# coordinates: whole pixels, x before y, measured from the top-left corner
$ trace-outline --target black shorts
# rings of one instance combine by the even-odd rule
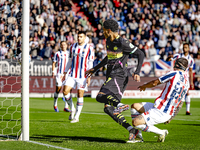
[[[114,96],[119,100],[121,100],[123,94],[127,85],[128,81],[128,76],[123,77],[121,76],[111,76],[107,78],[107,79],[102,86],[99,92],[101,92],[106,93],[103,91],[109,90],[113,95]]]

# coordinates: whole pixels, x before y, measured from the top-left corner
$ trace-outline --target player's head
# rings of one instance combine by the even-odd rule
[[[189,52],[189,43],[184,43],[183,46],[183,52],[184,54]]]
[[[85,43],[86,36],[86,32],[82,31],[79,31],[78,34],[78,44],[81,45]]]
[[[175,70],[179,69],[185,71],[187,69],[188,65],[188,60],[185,58],[180,58],[176,59],[174,67]]]
[[[110,19],[106,20],[103,24],[103,33],[105,37],[106,38],[110,37],[110,35],[114,32],[118,32],[118,27],[119,27],[118,23],[114,20],[113,19]]]
[[[62,50],[62,51],[67,50],[67,45],[66,41],[62,41],[60,44],[60,46]]]

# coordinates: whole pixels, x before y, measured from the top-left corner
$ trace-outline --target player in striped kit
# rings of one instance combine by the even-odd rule
[[[67,43],[64,41],[62,41],[61,44],[61,50],[55,53],[54,58],[52,65],[52,76],[54,79],[55,73],[55,66],[57,62],[57,66],[56,81],[56,90],[54,94],[54,110],[57,112],[59,112],[59,110],[57,106],[58,96],[61,89],[64,84],[63,80],[62,82],[62,77],[63,77],[66,66],[67,62],[68,64],[69,51],[67,51]],[[65,104],[64,111],[68,112],[72,111],[68,109],[68,104],[65,100]]]
[[[164,123],[168,121],[168,120],[176,115],[180,109],[177,109],[187,92],[189,88],[189,82],[187,77],[187,73],[184,71],[188,68],[188,63],[187,59],[183,58],[180,58],[176,60],[174,68],[175,71],[171,71],[165,75],[155,80],[149,82],[143,85],[138,87],[141,91],[145,91],[147,87],[148,88],[151,88],[163,83],[167,83],[161,94],[155,101],[154,103],[136,103],[132,104],[131,108],[136,111],[138,112],[138,116],[133,116],[132,125],[136,128],[146,132],[152,132],[157,134],[158,136],[158,142],[164,142],[165,138],[165,137],[168,133],[168,131],[166,130],[162,130],[154,126],[156,124]],[[133,134],[131,139],[129,139],[128,143],[133,143],[137,142],[134,137],[138,134],[136,133],[134,134]]]
[[[87,91],[87,87],[89,86],[90,82],[90,77],[86,78],[85,73],[87,70],[93,67],[94,56],[94,52],[93,48],[88,42],[86,35],[86,33],[82,31],[78,31],[78,42],[72,45],[71,44],[70,51],[69,62],[67,65],[65,73],[67,73],[68,68],[71,68],[71,70],[68,77],[65,81],[66,88],[65,86],[63,93],[65,95],[65,99],[68,103],[70,106],[72,111],[70,116],[69,119],[73,123],[79,122],[79,118],[83,105],[83,99],[84,91]],[[70,91],[73,87],[75,89],[77,86],[77,97],[78,95],[76,109],[75,109],[70,95]]]
[[[193,74],[192,69],[193,71],[194,62],[193,58],[189,55],[189,45],[188,43],[184,43],[183,46],[183,53],[179,54],[175,54],[171,60],[175,60],[179,58],[186,58],[188,61],[188,67],[186,71],[187,72],[187,76],[190,80],[190,84],[192,89],[194,88],[193,78]],[[189,90],[185,98],[186,108],[186,115],[191,115],[190,110],[190,102],[191,100],[189,94]]]

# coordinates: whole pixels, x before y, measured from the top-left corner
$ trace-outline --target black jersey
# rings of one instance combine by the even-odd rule
[[[110,41],[110,38],[107,39],[106,44],[107,52],[107,56],[103,59],[101,63],[94,67],[94,71],[98,70],[98,69],[106,64],[107,64],[107,76],[109,76],[111,74],[124,74],[126,77],[127,73],[127,60],[129,56],[129,54],[133,53],[137,55],[138,57],[138,66],[136,70],[136,74],[139,74],[141,67],[143,62],[144,56],[143,52],[141,51],[135,46],[126,39],[123,38],[118,35],[113,41]]]
[[[132,44],[127,40],[122,38],[122,37],[119,36],[111,42],[109,37],[106,42],[107,52],[107,75],[112,74],[122,74],[127,75],[127,60],[129,56],[130,53],[135,53],[133,52],[137,50],[137,47]]]

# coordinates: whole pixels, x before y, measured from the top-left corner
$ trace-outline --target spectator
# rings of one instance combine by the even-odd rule
[[[167,40],[166,40],[164,35],[162,35],[160,40],[158,40],[158,44],[159,48],[165,48],[167,44]]]
[[[31,46],[30,53],[32,59],[36,59],[38,55],[38,51],[37,46],[36,48],[34,41]]]
[[[175,52],[178,53],[179,49],[180,43],[177,38],[178,37],[174,37],[173,41],[172,39],[172,44],[173,50],[177,51]]]
[[[47,59],[51,60],[52,49],[50,43],[48,41],[46,48],[45,47],[44,57],[42,58]]]
[[[4,42],[1,43],[0,52],[0,59],[5,59],[7,57],[8,49],[6,47]]]

